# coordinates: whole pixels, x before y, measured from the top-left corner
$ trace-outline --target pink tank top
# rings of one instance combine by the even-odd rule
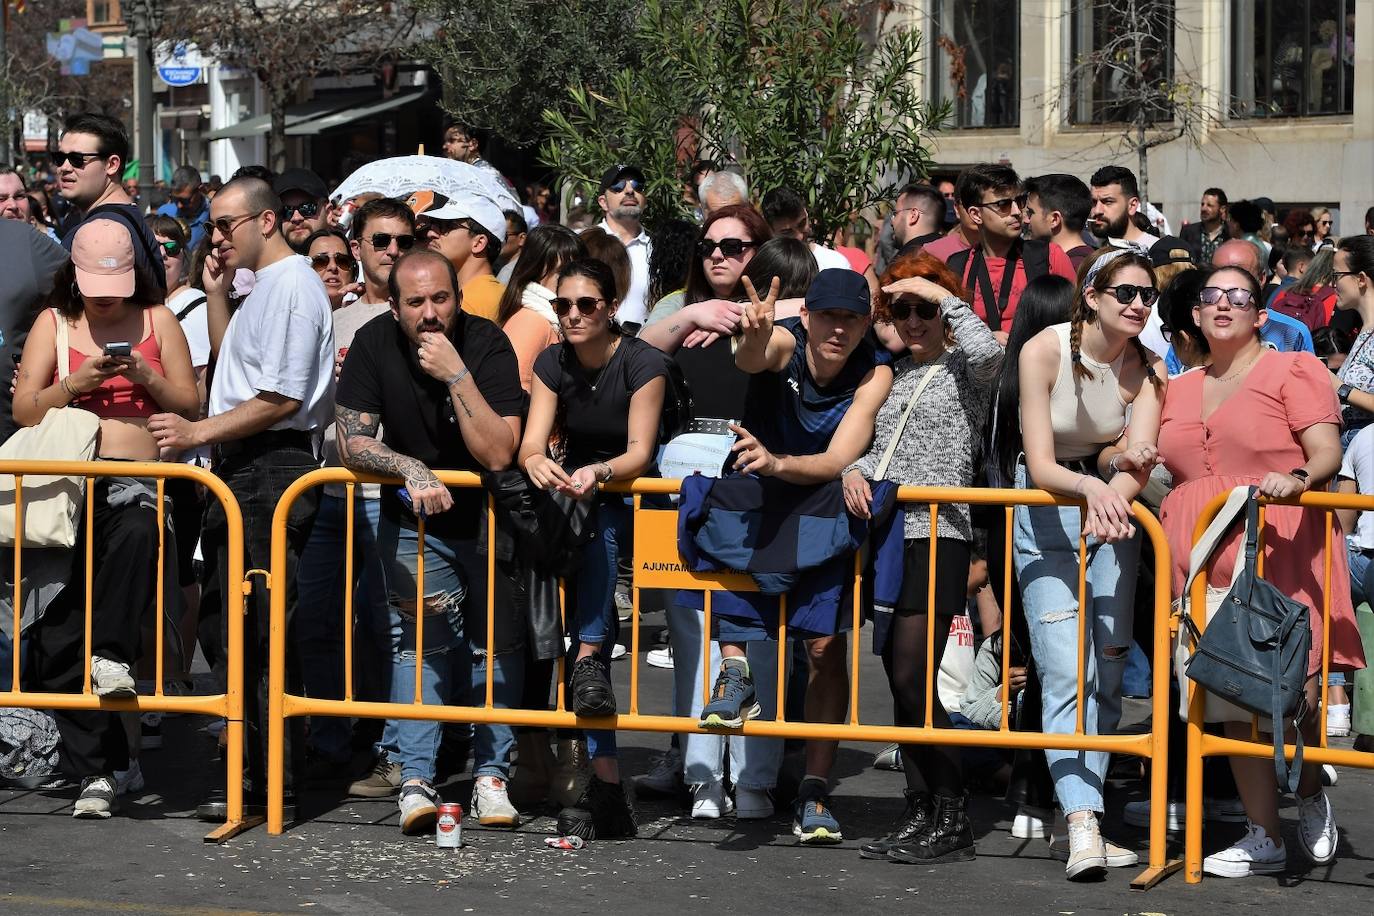
[[[123,376],[113,376],[99,387],[73,400],[72,405],[83,408],[103,418],[148,418],[162,410],[147,389]],[[165,376],[160,356],[160,346],[153,332],[150,319],[145,317],[146,336],[133,349],[138,351],[156,374]],[[74,348],[68,347],[69,372],[75,373],[90,356]],[[54,382],[58,378],[55,371]]]

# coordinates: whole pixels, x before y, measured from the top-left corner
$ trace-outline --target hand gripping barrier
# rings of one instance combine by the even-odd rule
[[[222,504],[228,523],[228,582],[244,584],[242,514],[228,486],[207,470],[179,463],[111,461],[0,461],[0,475],[15,476],[16,543],[13,549],[13,619],[6,622],[14,639],[10,692],[0,692],[0,707],[13,707],[138,713],[153,712],[195,714],[222,717],[226,722],[226,767],[228,815],[225,823],[205,837],[207,842],[223,842],[258,822],[244,819],[242,781],[244,730],[242,684],[244,587],[226,589],[227,641],[225,645],[228,685],[224,693],[206,696],[176,696],[164,694],[166,520],[164,490],[167,479],[188,479],[203,486]],[[155,693],[122,699],[95,697],[91,687],[93,591],[94,501],[90,498],[98,477],[132,477],[156,479],[158,538],[155,632]],[[83,690],[79,693],[44,693],[22,690],[21,616],[24,601],[23,582],[24,557],[23,536],[25,476],[84,476],[86,486],[84,542],[71,548],[85,552],[84,605],[85,609]]]
[[[705,635],[710,633],[712,591],[756,591],[753,581],[744,573],[695,573],[684,567],[677,549],[677,511],[643,507],[642,497],[677,493],[677,480],[645,479],[611,485],[608,490],[631,495],[634,508],[632,615],[629,710],[610,718],[580,719],[566,708],[561,663],[554,711],[495,708],[492,702],[493,665],[487,664],[485,704],[465,707],[423,705],[417,665],[414,703],[364,703],[352,700],[352,558],[347,559],[344,612],[344,700],[311,699],[285,694],[286,593],[278,573],[286,563],[285,522],[292,503],[304,490],[327,483],[345,483],[350,542],[356,483],[382,480],[326,468],[301,477],[284,493],[274,515],[269,730],[268,831],[275,834],[283,830],[283,738],[285,717],[323,715],[522,725],[550,728],[580,728],[697,733],[700,725],[695,718],[640,713],[640,590],[645,588],[705,591]],[[1079,711],[1073,735],[1011,731],[1006,703],[998,731],[938,729],[933,726],[934,678],[939,662],[927,665],[925,725],[913,728],[861,723],[859,712],[860,638],[851,639],[849,717],[844,723],[791,722],[780,711],[775,721],[750,720],[740,733],[783,738],[935,744],[974,747],[1087,750],[1130,754],[1151,760],[1151,815],[1149,865],[1132,886],[1149,888],[1183,864],[1165,861],[1165,806],[1169,656],[1169,581],[1158,576],[1152,605],[1156,635],[1153,650],[1153,730],[1144,734],[1099,736],[1086,733],[1083,712],[1083,678],[1079,675]],[[1000,505],[1006,514],[1004,585],[1012,588],[1011,543],[1013,506],[1081,505],[1040,491],[903,487],[898,500],[929,505],[932,527],[943,504]],[[1168,568],[1169,549],[1158,521],[1139,504],[1133,506],[1136,522],[1152,542],[1160,568]],[[1087,617],[1086,542],[1079,540],[1079,669],[1082,673]],[[779,601],[778,697],[786,696],[786,602]],[[477,476],[466,472],[436,472],[440,480],[451,486],[480,487]],[[853,632],[859,633],[863,613],[860,604],[861,572],[855,560]],[[487,652],[490,657],[494,639],[494,589],[487,589]],[[709,697],[714,672],[709,663],[709,642],[703,638],[703,696]],[[1002,682],[1006,684],[1010,658],[1010,640],[1003,640]],[[930,615],[926,657],[934,653],[936,615]],[[416,656],[423,654],[423,613],[417,616]],[[488,501],[488,533],[493,537],[495,517]],[[417,584],[417,600],[423,600],[423,566]],[[494,550],[487,550],[487,573],[492,575]],[[928,601],[935,602],[933,580]],[[932,568],[937,543],[932,539]]]
[[[1320,623],[1324,647],[1320,677],[1320,705],[1307,715],[1317,717],[1319,740],[1316,746],[1304,743],[1304,764],[1326,764],[1374,769],[1374,753],[1329,748],[1323,716],[1327,705],[1328,679],[1331,662],[1331,589],[1351,588],[1349,582],[1333,581],[1332,550],[1345,550],[1344,542],[1334,539],[1334,512],[1340,508],[1374,512],[1374,496],[1312,492],[1295,499],[1261,500],[1263,504],[1298,505],[1324,514],[1322,605],[1320,613],[1309,616],[1309,624],[1315,628]],[[1189,680],[1188,687],[1187,763],[1185,847],[1186,883],[1193,884],[1202,882],[1202,817],[1195,816],[1204,807],[1203,759],[1210,756],[1240,756],[1273,760],[1273,743],[1259,738],[1259,719],[1253,716],[1249,741],[1208,734],[1204,729],[1206,693]],[[1306,563],[1308,558],[1284,556],[1281,548],[1273,544],[1273,555],[1266,560],[1264,505],[1260,506],[1260,547],[1256,568],[1262,576],[1266,563]],[[1227,493],[1222,493],[1205,506],[1193,533],[1195,544],[1226,501]],[[1208,576],[1200,575],[1188,586],[1192,608],[1205,608]],[[1206,629],[1205,613],[1191,617],[1200,632]],[[1296,746],[1287,743],[1284,754],[1291,762]]]

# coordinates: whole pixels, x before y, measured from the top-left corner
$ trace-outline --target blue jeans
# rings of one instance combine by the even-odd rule
[[[1352,602],[1357,609],[1361,603],[1368,603],[1374,606],[1374,558],[1352,546],[1348,545],[1348,554],[1351,582]]]
[[[1034,659],[1042,682],[1044,732],[1070,735],[1076,730],[1079,640],[1078,593],[1080,510],[1075,506],[1016,507],[1013,552]],[[1138,536],[1112,545],[1093,538],[1087,541],[1086,602],[1087,624],[1084,651],[1084,733],[1090,735],[1115,735],[1120,719],[1123,676],[1132,635],[1133,604],[1140,545]],[[1066,815],[1082,811],[1103,812],[1103,790],[1110,754],[1099,752],[1048,750],[1046,755],[1060,805]],[[1017,471],[1017,488],[1028,488],[1028,473],[1023,465]]]
[[[573,640],[569,650],[568,665],[570,670],[581,643],[599,644],[601,657],[609,665],[618,634],[619,623],[614,600],[620,552],[632,550],[632,510],[620,496],[607,496],[598,503],[596,518],[597,527],[595,537],[583,547],[583,564],[578,577],[575,612],[572,624]],[[615,732],[608,730],[586,730],[589,757],[615,757],[617,752]]]
[[[691,786],[719,783],[723,780],[725,754],[728,746],[733,780],[738,787],[768,791],[775,787],[784,747],[783,739],[690,732],[682,734],[685,783]],[[699,718],[703,707],[702,690],[702,644],[704,611],[671,604],[667,610],[674,665],[674,715]],[[769,640],[746,643],[746,652],[761,711],[760,720],[776,719],[777,644]],[[710,669],[713,674],[719,670],[721,660],[718,642],[712,641]]]
[[[315,522],[297,568],[297,608],[293,622],[307,696],[324,699],[344,699],[343,639],[347,534],[347,499],[326,492],[322,494]],[[390,654],[384,651],[387,644],[384,575],[375,544],[381,501],[364,498],[358,492],[354,505],[354,681],[359,698],[382,701],[389,693]],[[351,729],[347,718],[319,715],[310,720],[309,748],[313,753],[331,760],[349,759]]]

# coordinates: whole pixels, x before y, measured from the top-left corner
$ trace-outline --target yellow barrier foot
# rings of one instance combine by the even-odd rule
[[[1130,886],[1134,890],[1147,890],[1153,887],[1175,872],[1182,870],[1184,864],[1182,860],[1169,860],[1161,867],[1149,867],[1133,879]]]
[[[257,815],[255,816],[247,816],[238,821],[226,822],[208,834],[203,838],[205,843],[221,844],[244,832],[266,822],[266,816]]]

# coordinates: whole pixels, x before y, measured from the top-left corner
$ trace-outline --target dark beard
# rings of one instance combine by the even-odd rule
[[[1124,214],[1117,222],[1109,223],[1094,221],[1092,225],[1094,234],[1101,238],[1120,239],[1124,238],[1131,218],[1129,214]],[[1099,227],[1103,231],[1098,231]]]

